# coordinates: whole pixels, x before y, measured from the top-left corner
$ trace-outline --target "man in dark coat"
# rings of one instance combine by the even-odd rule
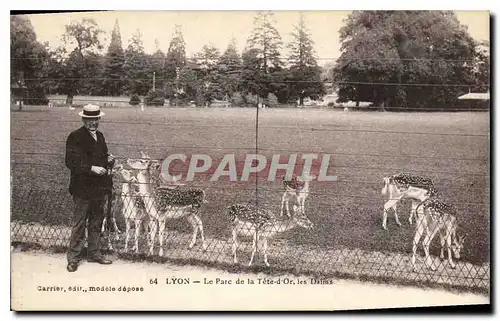
[[[88,222],[88,242],[87,261],[103,264],[111,264],[112,262],[104,258],[100,251],[100,231],[104,215],[104,200],[111,187],[111,178],[107,173],[107,169],[114,161],[114,156],[108,153],[108,149],[103,134],[97,130],[100,118],[105,115],[97,105],[86,105],[79,114],[82,118],[83,126],[69,134],[66,144],[66,153],[65,162],[71,173],[69,192],[74,202],[74,213],[72,230],[69,249],[67,253],[67,271],[72,272],[77,270],[79,262],[82,258],[82,252],[85,242],[85,230]]]

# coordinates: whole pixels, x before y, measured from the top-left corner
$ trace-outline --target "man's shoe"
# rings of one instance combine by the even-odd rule
[[[78,265],[75,263],[68,263],[67,268],[68,272],[74,272],[78,269]]]
[[[108,265],[108,264],[112,264],[112,261],[102,258],[89,258],[87,261],[91,263],[96,263]]]

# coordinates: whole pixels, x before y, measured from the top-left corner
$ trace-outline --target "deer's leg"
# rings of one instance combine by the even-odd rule
[[[197,226],[198,230],[200,233],[200,235],[202,243],[202,249],[205,250],[207,249],[207,245],[205,239],[203,225],[202,221],[197,214],[193,214],[192,216]]]
[[[103,220],[103,222],[101,228],[101,232],[103,235],[105,231],[106,221],[107,223],[107,218],[105,217]]]
[[[416,223],[417,225],[412,245],[412,255],[411,262],[414,270],[416,270],[416,252],[421,238],[425,230],[424,223],[425,218],[421,217],[423,218],[417,218]]]
[[[159,250],[159,256],[163,256],[163,246],[164,234],[165,230],[166,218],[165,217],[158,219],[158,229],[159,245],[160,249]]]
[[[393,207],[396,223],[399,225],[397,226],[401,226],[397,212],[397,203],[393,205]]]
[[[382,226],[384,230],[387,230],[387,214],[388,210],[394,207],[398,201],[399,200],[394,200],[390,199],[384,204],[383,219]]]
[[[425,258],[426,265],[430,267],[431,270],[435,271],[437,268],[434,263],[434,262],[430,256],[429,249],[429,247],[435,235],[438,230],[438,228],[437,227],[429,231],[428,229],[426,235],[423,241],[423,246],[426,259]]]
[[[413,217],[415,214],[415,218],[417,214],[416,213],[416,208],[418,204],[415,200],[412,200],[411,210],[409,218],[409,224],[412,225],[413,221]]]
[[[236,265],[238,262],[237,255],[236,253],[238,244],[237,237],[237,233],[236,229],[233,229],[232,232],[232,245],[233,257],[233,261]]]
[[[105,217],[101,226],[101,237],[105,238],[107,241],[107,246],[108,250],[112,250],[111,239],[111,233],[109,230],[107,235],[105,235],[105,228],[107,220],[107,218]]]
[[[305,216],[305,202],[306,198],[305,197],[301,197],[300,200],[300,204],[303,216],[304,214]]]
[[[270,266],[268,262],[267,252],[268,246],[268,240],[266,237],[263,241],[263,248],[264,262],[267,267],[269,267]]]
[[[119,235],[121,232],[118,227],[116,221],[116,220],[113,216],[113,222],[115,234],[115,241],[118,241],[119,239]]]
[[[108,249],[109,250],[113,250],[112,241],[112,235],[110,230],[107,237]]]
[[[153,219],[150,219],[149,224],[149,247],[150,247],[149,254],[152,255],[153,255],[154,245],[155,247],[155,241],[157,230],[157,220]]]
[[[287,198],[285,203],[287,215],[289,217],[291,217],[289,207],[289,199]]]
[[[280,215],[281,216],[283,216],[284,205],[285,201],[285,194],[283,194],[281,202]]]
[[[256,231],[253,235],[252,252],[250,260],[248,264],[248,266],[251,266],[253,262],[254,257],[257,247],[257,233]]]
[[[141,219],[137,219],[133,222],[135,222],[135,233],[134,246],[133,251],[134,249],[135,253],[139,253],[139,247],[138,242],[141,226],[142,228],[142,221]]]
[[[286,204],[287,210],[288,213],[288,202],[287,193],[284,193],[282,197],[281,207],[280,216],[283,216],[284,205],[285,206]]]
[[[440,259],[443,260],[444,260],[444,249],[446,241],[445,236],[442,232],[439,233],[440,239],[441,248],[440,251]]]
[[[448,261],[452,269],[455,269],[456,267],[455,263],[453,261],[451,249],[452,241],[452,233],[450,232],[450,228],[452,227],[446,226],[447,227],[446,238],[446,244],[448,257]]]
[[[192,238],[190,243],[188,247],[190,249],[195,245],[199,227],[198,222],[195,218],[195,214],[191,214],[187,216],[187,218],[188,222],[192,225],[193,231]],[[198,219],[199,221],[199,218]]]
[[[297,209],[302,212],[303,210],[302,202],[302,198],[301,196],[297,196],[295,200],[297,204]],[[294,210],[294,215],[296,215],[295,211],[295,207],[292,206],[292,207]]]
[[[132,221],[128,218],[126,218],[125,221],[126,226],[125,239],[124,252],[127,252],[128,250],[128,244],[130,236],[131,222]]]

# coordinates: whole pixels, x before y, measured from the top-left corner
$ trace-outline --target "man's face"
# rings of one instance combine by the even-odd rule
[[[100,118],[82,118],[84,125],[89,131],[95,132],[97,129],[99,125],[99,122]]]

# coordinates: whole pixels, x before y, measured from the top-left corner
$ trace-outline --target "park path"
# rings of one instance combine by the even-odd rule
[[[11,255],[11,278],[12,282],[11,305],[12,310],[209,310],[338,310],[453,305],[486,304],[490,302],[489,297],[477,294],[465,293],[455,293],[442,290],[383,285],[347,280],[332,280],[330,284],[312,284],[310,277],[297,277],[289,275],[273,276],[245,273],[234,274],[204,267],[184,266],[143,262],[130,262],[118,260],[108,267],[84,262],[76,273],[68,273],[65,268],[66,263],[64,254],[51,254],[44,252],[23,252],[13,251]],[[189,279],[190,284],[166,284],[166,278],[172,283],[172,278]],[[90,286],[108,288],[114,287],[116,291],[106,291],[92,292],[88,291]],[[279,280],[281,284],[259,284],[259,279],[275,283]],[[86,291],[70,292],[68,287],[75,287]],[[58,287],[63,291],[40,291]],[[216,284],[218,279],[233,284]],[[117,291],[121,287],[129,288],[129,292]],[[246,284],[235,284],[237,279],[243,280]],[[150,284],[150,280],[157,279],[158,284]],[[203,284],[205,280],[214,284]],[[249,279],[255,283],[249,285]],[[299,285],[299,281],[307,283]]]

